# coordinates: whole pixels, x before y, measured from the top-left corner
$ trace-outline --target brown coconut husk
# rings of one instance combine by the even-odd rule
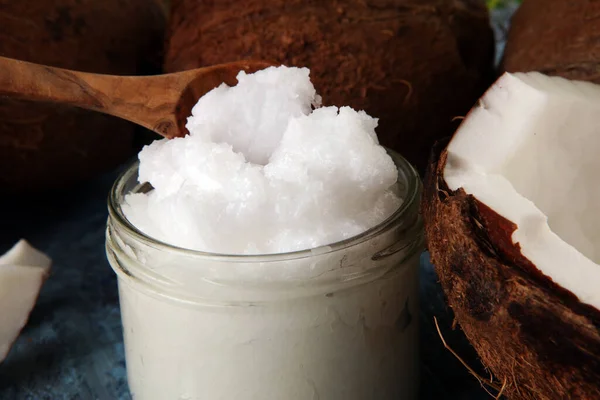
[[[482,0],[347,0],[173,0],[165,63],[166,71],[173,72],[248,58],[269,60],[291,66],[308,66],[311,70],[311,78],[327,105],[349,105],[381,119],[377,132],[383,144],[400,152],[424,172],[430,148],[436,139],[451,134],[457,125],[451,117],[465,114],[493,79],[493,63],[494,43],[487,10]]]
[[[600,84],[600,24],[598,19],[600,15],[600,2],[588,0],[525,0],[513,16],[502,63],[502,71],[517,72],[539,71],[548,75],[555,75],[571,79],[592,81]]]
[[[53,1],[39,0],[20,1],[0,0],[0,55],[53,66],[90,72],[129,75],[155,73],[160,70],[162,43],[166,21],[165,7],[156,0],[57,0]],[[132,141],[135,125],[116,118],[72,107],[4,99],[0,100],[0,192],[27,192],[66,186],[113,167],[132,154]]]
[[[518,245],[512,244],[511,236],[516,226],[461,189],[454,191],[449,190],[443,178],[443,170],[446,159],[445,142],[435,148],[428,170],[422,206],[429,249],[442,286],[458,322],[484,363],[496,377],[496,381],[504,383],[503,393],[512,399],[600,399],[600,311],[579,301],[576,296],[555,284],[522,255]]]

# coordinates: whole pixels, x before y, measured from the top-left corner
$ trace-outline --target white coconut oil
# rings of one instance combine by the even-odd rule
[[[351,240],[316,249],[293,253],[261,256],[220,256],[174,248],[140,235],[125,219],[118,205],[135,184],[136,169],[132,169],[118,181],[111,199],[111,213],[107,233],[107,249],[109,260],[118,276],[129,385],[135,400],[187,399],[192,400],[240,399],[255,400],[304,400],[308,399],[349,400],[376,399],[380,400],[415,399],[418,385],[418,266],[423,244],[422,229],[418,213],[418,176],[403,164],[402,180],[407,201],[389,220],[369,232]]]
[[[415,399],[418,385],[418,264],[424,238],[418,210],[420,183],[417,173],[402,157],[379,146],[375,133],[376,119],[348,108],[319,107],[320,100],[308,78],[308,70],[281,67],[249,76],[238,75],[239,85],[233,88],[222,86],[201,99],[188,122],[189,137],[153,143],[140,154],[140,161],[118,179],[111,194],[106,253],[118,276],[129,386],[135,400],[307,400]]]

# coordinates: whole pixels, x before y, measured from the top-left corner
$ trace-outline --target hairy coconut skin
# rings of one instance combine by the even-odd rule
[[[37,0],[24,1],[0,0],[0,56],[88,72],[128,75],[152,73],[160,71],[163,35],[166,27],[165,5],[156,0],[57,0],[53,1]],[[113,167],[131,155],[134,125],[116,118],[72,107],[12,100],[4,98],[0,100],[0,192],[28,192],[66,186]]]
[[[503,57],[502,69],[511,72],[539,71],[548,75],[555,75],[571,79],[592,81],[600,84],[600,24],[597,20],[600,16],[600,2],[591,0],[525,0],[513,16]]]
[[[454,191],[449,190],[443,178],[446,155],[445,150],[440,152],[441,143],[434,151],[428,170],[422,206],[429,249],[442,286],[459,324],[485,364],[496,377],[500,385],[506,383],[504,394],[513,399],[600,399],[600,312],[593,307],[580,303],[574,295],[555,284],[522,255],[518,244],[512,244],[511,236],[516,226],[461,189]]]
[[[263,59],[291,66],[310,67],[312,80],[323,98],[325,105],[352,106],[380,119],[377,131],[382,144],[399,151],[423,172],[425,168],[430,149],[435,140],[452,133],[457,126],[452,117],[464,115],[492,80],[494,44],[488,13],[483,1],[473,0],[188,0],[173,0],[165,61],[165,71],[172,72],[241,59]]]

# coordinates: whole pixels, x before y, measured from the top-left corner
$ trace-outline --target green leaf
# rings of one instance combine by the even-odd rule
[[[504,8],[512,4],[521,4],[522,0],[486,0],[487,5],[489,9],[493,9]]]

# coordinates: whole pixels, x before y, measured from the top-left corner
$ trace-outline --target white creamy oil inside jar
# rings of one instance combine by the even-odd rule
[[[141,150],[139,164],[123,175],[112,190],[107,238],[107,256],[118,275],[129,384],[134,399],[349,400],[415,398],[417,385],[417,279],[419,254],[424,243],[418,209],[420,186],[418,175],[404,159],[379,145],[375,131],[378,120],[348,107],[324,107],[309,78],[309,69],[281,66],[249,74],[240,71],[236,87],[221,85],[200,99],[186,125],[190,134],[183,138],[157,141]]]
[[[140,152],[139,181],[152,183],[154,190],[147,194],[128,195],[125,211],[127,218],[142,231],[167,243],[195,250],[227,254],[255,254],[278,253],[307,249],[343,240],[361,233],[383,221],[399,208],[401,200],[393,190],[398,174],[392,159],[379,144],[375,133],[376,119],[347,107],[319,107],[320,100],[309,78],[309,69],[303,68],[272,67],[249,75],[242,72],[238,75],[239,84],[231,88],[224,84],[203,96],[193,109],[187,125],[190,134],[183,138],[159,140]]]

